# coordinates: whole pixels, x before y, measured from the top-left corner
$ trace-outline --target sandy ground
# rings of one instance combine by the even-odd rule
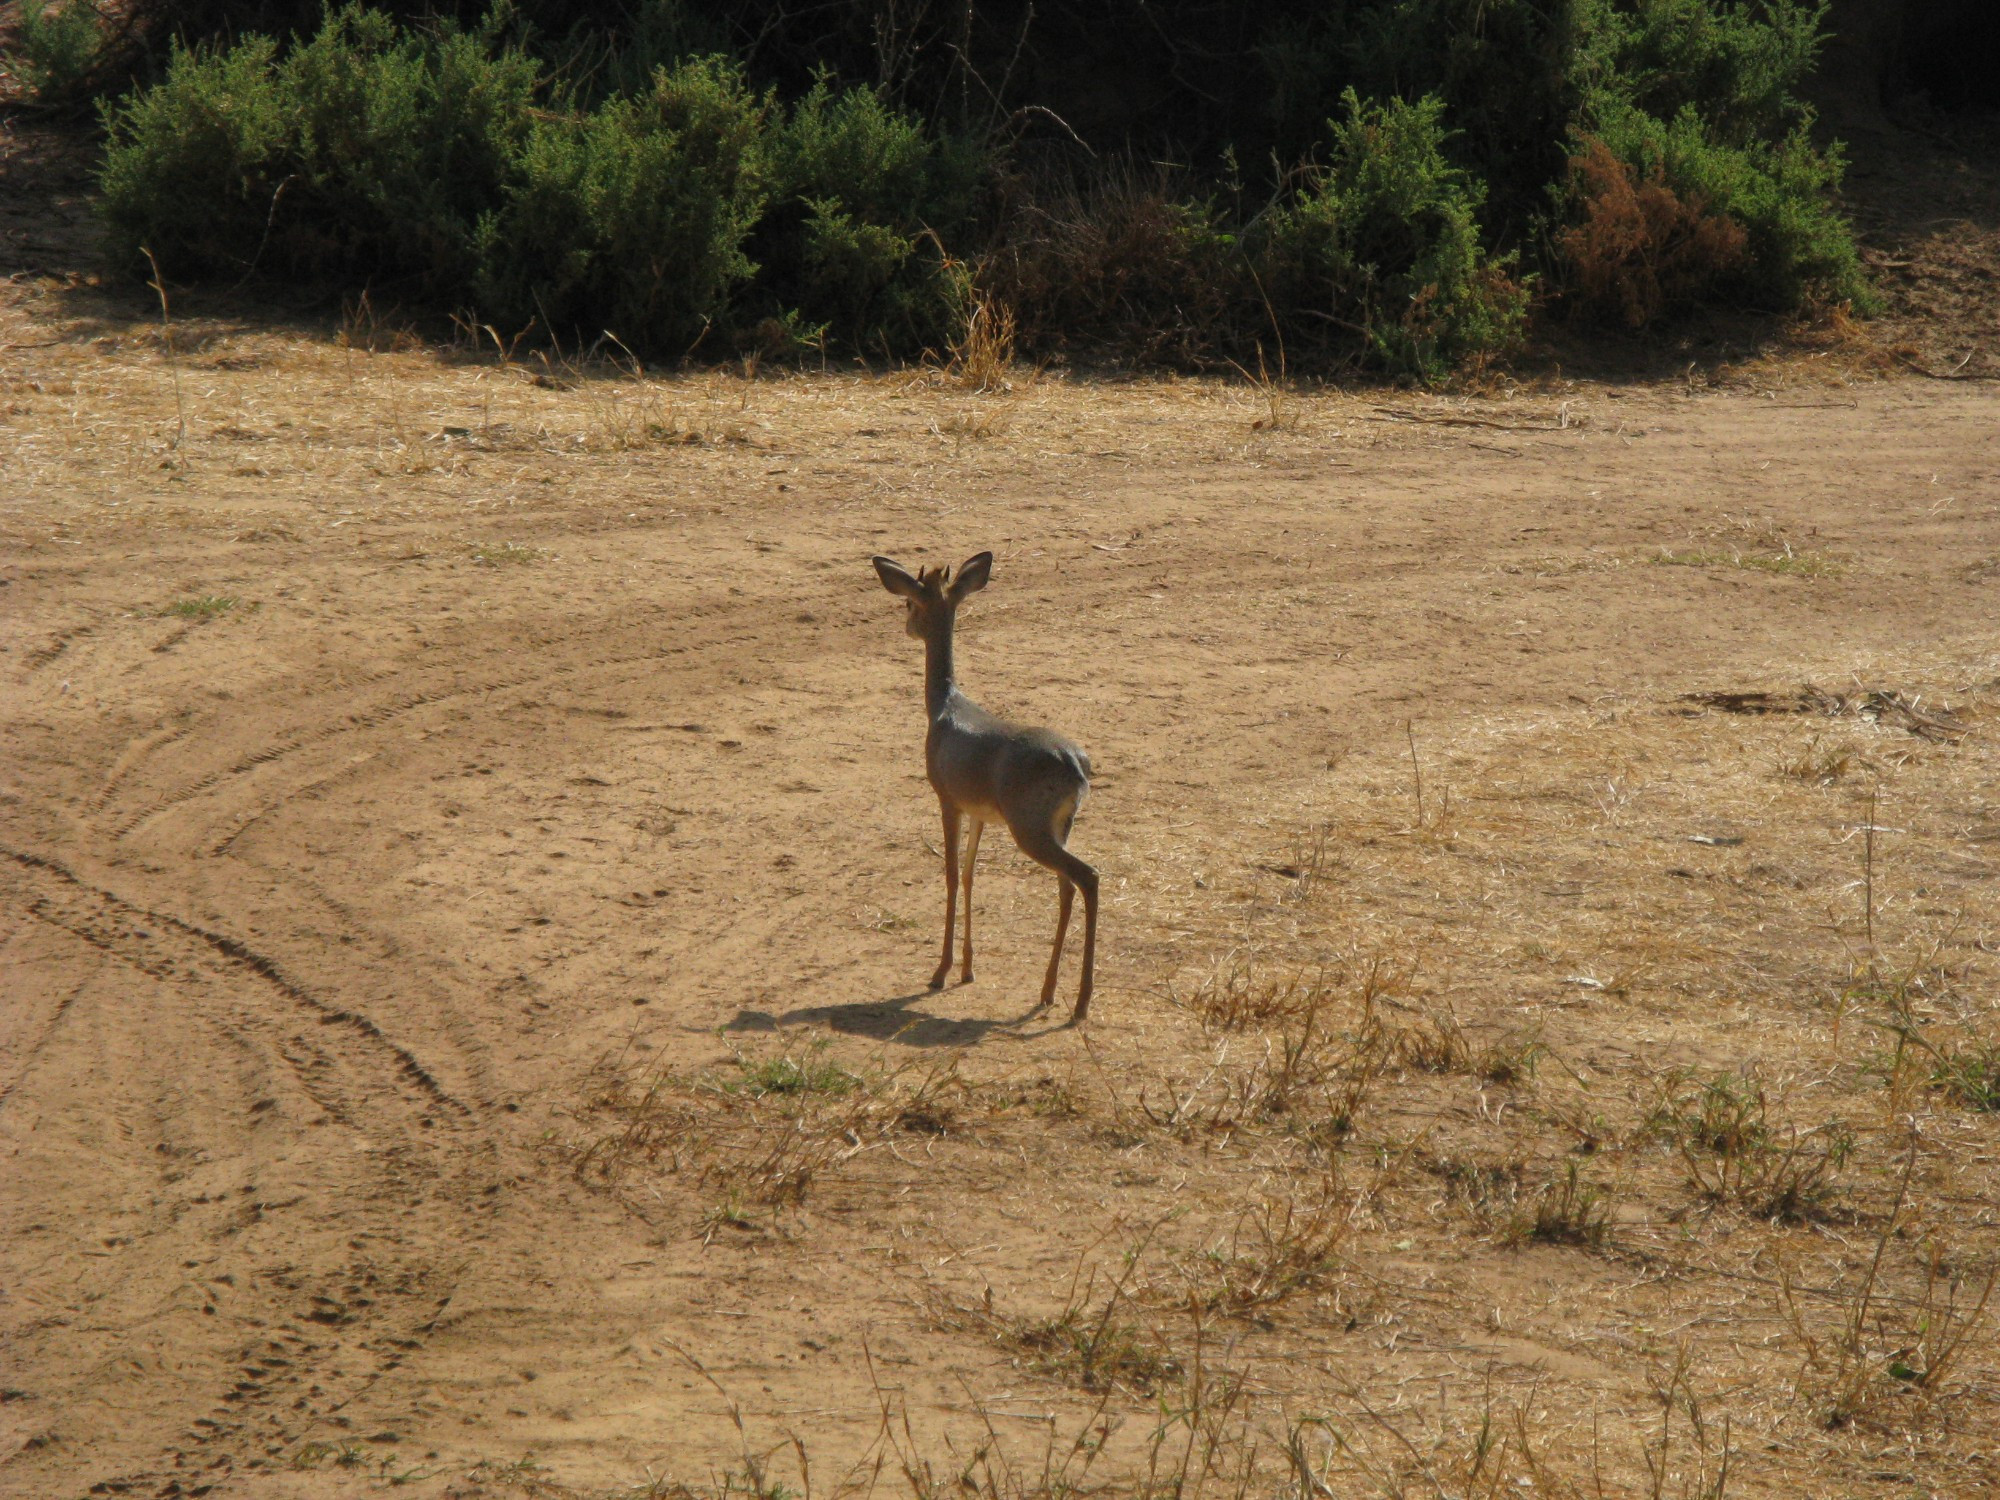
[[[1551,1055],[1519,1112],[1565,1119],[1550,1089],[1633,1060],[1718,1067],[1869,1036],[1822,1001],[1854,942],[1856,781],[1826,791],[1773,774],[1777,758],[1840,742],[1898,781],[1882,924],[1958,912],[1939,949],[1965,1016],[1990,1015],[1999,912],[1989,715],[2000,691],[2000,394],[1989,386],[1748,369],[1723,384],[1506,388],[1477,400],[1044,381],[982,395],[918,377],[592,378],[219,323],[159,330],[49,285],[7,305],[0,474],[0,1495],[596,1492],[723,1473],[794,1433],[824,1490],[847,1464],[892,1450],[957,1455],[1151,1405],[1136,1381],[1104,1398],[1038,1369],[967,1307],[1060,1306],[1080,1259],[1269,1178],[1276,1156],[1159,1127],[1161,1102],[1216,1069],[1188,989],[1237,961],[1348,964],[1400,952],[1474,1025],[1531,1019]],[[1631,1328],[1663,1328],[1681,1222],[1632,1210],[1619,1229],[1630,1256],[1500,1242],[1444,1220],[1442,1189],[1379,1210],[1342,1255],[1359,1288],[1211,1333],[1285,1401],[1321,1375],[1433,1406],[1494,1385],[1572,1438],[1588,1408],[1642,1437],[1659,1419]],[[940,918],[936,810],[921,775],[920,653],[866,561],[949,562],[986,547],[995,581],[962,615],[960,675],[981,702],[1076,736],[1100,771],[1073,842],[1105,877],[1097,1001],[1087,1029],[1029,1013],[1054,920],[1054,882],[997,838],[982,858],[979,980],[926,994]],[[905,1085],[945,1069],[968,1091],[951,1128],[864,1136],[800,1205],[749,1202],[670,1151],[595,1177],[575,1168],[629,1079],[689,1080],[690,1109],[734,1107],[717,1077],[783,1052]],[[1775,1414],[1741,1459],[1730,1493],[1981,1493],[2000,1421],[1993,1366],[1972,1358],[1943,1436],[1817,1438]],[[1801,686],[1934,703],[1971,732],[1940,746],[1880,719],[1798,720],[1704,712],[1681,695]],[[1413,1072],[1376,1143],[1490,1121],[1504,1087],[1434,1084]],[[2000,1149],[1993,1115],[1931,1110],[1931,1135],[1971,1173]],[[1801,1254],[1865,1266],[1883,1197]],[[1798,1346],[1767,1306],[1745,1345],[1779,1350],[1729,1392],[1794,1371]],[[1960,1201],[1968,1255],[1995,1251],[1990,1175]],[[1625,1451],[1609,1493],[1643,1492],[1644,1469]],[[1886,1185],[1900,1138],[1872,1104]],[[1412,1333],[1428,1294],[1455,1335]],[[1626,948],[1660,921],[1676,933],[1634,960]]]

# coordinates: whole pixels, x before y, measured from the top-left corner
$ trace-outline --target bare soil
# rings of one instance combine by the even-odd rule
[[[975,393],[948,374],[659,377],[437,349],[359,315],[338,333],[202,315],[173,325],[58,274],[28,274],[0,303],[0,1493],[273,1496],[908,1492],[1661,1495],[1990,1495],[2000,1483],[2000,1370],[1989,1291],[2000,1246],[2000,1117],[1978,1084],[2000,1053],[2000,389],[1900,376],[1856,342],[1657,384],[1544,381],[1449,397],[1032,379]],[[990,546],[996,577],[961,617],[960,673],[979,701],[1084,742],[1100,772],[1073,844],[1104,873],[1097,1002],[1085,1028],[1031,1010],[1054,921],[1054,881],[996,836],[981,861],[978,980],[926,993],[941,921],[937,812],[921,773],[920,659],[866,558],[949,563]]]

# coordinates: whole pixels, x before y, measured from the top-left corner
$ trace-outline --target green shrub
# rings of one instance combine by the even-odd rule
[[[276,45],[268,39],[253,37],[224,52],[174,48],[164,80],[102,110],[107,140],[100,176],[101,208],[109,228],[113,258],[126,272],[143,272],[142,246],[150,247],[171,274],[184,277],[244,275],[262,242],[295,130],[275,74]]]
[[[412,276],[426,293],[462,296],[475,271],[475,233],[478,217],[500,197],[527,134],[537,66],[518,51],[495,49],[489,37],[444,26],[432,33],[403,32],[382,14],[351,5],[330,13],[317,36],[294,51],[279,73],[279,89],[292,115],[292,182],[284,208],[284,262],[304,274]]]
[[[103,18],[93,0],[60,0],[51,8],[41,0],[22,0],[19,28],[21,73],[31,92],[42,103],[58,103],[75,96],[97,63],[104,40]]]
[[[979,157],[970,148],[929,135],[917,121],[890,108],[870,89],[835,91],[823,77],[795,104],[772,133],[770,162],[772,207],[755,241],[766,296],[852,347],[913,350],[943,335],[957,300],[946,272],[941,235],[954,232],[966,217]]]
[[[539,313],[560,333],[608,331],[632,346],[683,353],[728,312],[732,295],[757,269],[743,249],[765,206],[768,169],[763,138],[771,102],[751,93],[736,65],[708,57],[658,71],[646,97],[612,100],[588,115],[560,115],[535,125],[505,203],[482,221],[479,234],[481,300],[496,315],[522,325]]]
[[[1636,182],[1654,184],[1699,216],[1725,220],[1742,231],[1743,253],[1712,262],[1673,299],[1684,306],[1709,297],[1778,312],[1813,302],[1873,303],[1850,228],[1837,206],[1841,166],[1838,148],[1821,153],[1809,138],[1814,116],[1799,96],[1822,44],[1826,0],[1674,0],[1590,0],[1597,10],[1579,67],[1586,83],[1573,130],[1575,155],[1588,156],[1599,141]],[[1604,214],[1602,195],[1573,173],[1563,194],[1572,230],[1557,237],[1565,280],[1588,291],[1596,272],[1574,259],[1585,238],[1573,232]],[[1711,249],[1728,237],[1708,235]]]
[[[461,298],[473,274],[477,217],[502,194],[528,128],[537,68],[525,55],[445,24],[430,33],[404,32],[383,14],[351,5],[328,13],[318,34],[279,64],[274,42],[253,36],[225,52],[174,51],[165,81],[104,112],[108,135],[102,202],[123,259],[147,243],[172,275],[241,275],[254,266],[299,276],[385,276],[413,281],[425,295]]]
[[[1454,132],[1446,153],[1487,184],[1490,207],[1508,244],[1529,238],[1534,216],[1545,211],[1547,186],[1562,175],[1567,157],[1562,145],[1583,93],[1581,56],[1611,10],[1609,0],[1380,0],[1344,22],[1348,42],[1342,56],[1350,86],[1365,96],[1413,99],[1436,95]]]
[[[648,354],[809,346],[905,355],[946,342],[972,302],[1010,315],[1029,349],[1172,363],[1248,362],[1276,334],[1292,367],[1358,362],[1426,378],[1509,347],[1523,328],[1526,263],[1576,312],[1636,327],[1717,301],[1771,310],[1870,298],[1838,199],[1840,154],[1813,145],[1803,87],[1822,40],[1826,0],[1276,0],[1259,10],[1159,0],[1153,31],[1118,56],[1134,80],[1165,53],[1205,59],[1199,86],[1168,67],[1124,98],[1092,63],[1110,49],[1076,0],[1048,12],[1019,73],[1052,107],[1020,110],[1005,81],[977,145],[933,123],[977,116],[966,82],[988,76],[968,61],[999,31],[971,25],[925,62],[909,51],[943,25],[842,4],[799,16],[682,0],[494,0],[478,25],[394,18],[477,13],[471,1],[347,0],[288,44],[250,36],[225,47],[175,44],[156,83],[107,108],[103,200],[114,257],[133,272],[151,247],[169,277],[238,279],[251,272],[357,284],[521,328],[533,318],[590,342],[606,331]],[[45,86],[109,74],[92,0],[26,0],[23,35]],[[141,1],[130,35],[140,53],[184,19],[190,36],[225,36],[253,12],[235,0]],[[1136,166],[1134,139],[1221,170]],[[259,0],[273,22],[309,15],[313,0]],[[755,76],[719,48],[755,30]],[[1241,159],[1272,162],[1266,181],[1242,181]],[[1070,120],[1094,147],[1084,168]]]
[[[1740,225],[1747,239],[1747,255],[1740,266],[1717,278],[1717,290],[1733,302],[1772,311],[1788,311],[1809,303],[1851,303],[1864,309],[1874,305],[1850,227],[1839,211],[1836,196],[1842,166],[1837,151],[1823,153],[1813,146],[1803,124],[1776,141],[1754,139],[1739,145],[1724,141],[1691,104],[1663,123],[1632,107],[1601,109],[1597,123],[1604,145],[1639,176],[1658,179],[1685,201],[1696,202]]]
[[[1459,360],[1498,352],[1518,339],[1525,312],[1525,293],[1482,248],[1478,212],[1483,186],[1446,159],[1442,100],[1363,102],[1350,90],[1345,98],[1346,120],[1329,122],[1333,144],[1331,165],[1314,173],[1295,202],[1273,213],[1263,228],[1256,254],[1275,313],[1294,347],[1328,343],[1331,333],[1358,336],[1367,355],[1393,371],[1434,378]]]
[[[1690,106],[1701,116],[1713,140],[1737,146],[1783,138],[1809,121],[1810,113],[1797,94],[1815,64],[1824,38],[1825,0],[1588,0],[1590,12],[1579,68],[1593,113],[1615,100],[1660,120],[1673,119]]]
[[[1377,97],[1438,96],[1454,132],[1446,152],[1488,186],[1487,241],[1516,246],[1555,241],[1555,267],[1577,303],[1640,325],[1712,297],[1779,311],[1816,299],[1869,302],[1849,230],[1837,209],[1838,156],[1815,151],[1807,134],[1813,118],[1801,95],[1824,39],[1825,0],[1361,0],[1344,10],[1330,10],[1271,55],[1275,98],[1299,101],[1340,71]],[[1598,141],[1623,163],[1622,184],[1570,165],[1589,158]],[[1553,202],[1560,223],[1539,233]]]

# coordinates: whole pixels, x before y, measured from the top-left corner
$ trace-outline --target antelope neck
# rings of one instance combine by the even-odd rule
[[[953,661],[953,618],[947,615],[941,627],[926,633],[926,704],[928,716],[932,721],[941,716],[949,698],[955,689]]]

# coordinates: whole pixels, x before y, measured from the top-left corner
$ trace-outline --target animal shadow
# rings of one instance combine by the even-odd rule
[[[1023,1033],[1019,1028],[1044,1012],[1034,1007],[1012,1019],[957,1019],[909,1009],[918,1002],[945,992],[925,989],[875,1000],[796,1008],[780,1015],[745,1008],[723,1028],[734,1033],[768,1032],[800,1026],[821,1026],[843,1034],[918,1047],[974,1047],[996,1033],[1018,1040],[1045,1032]],[[1060,1022],[1047,1030],[1062,1029]]]

